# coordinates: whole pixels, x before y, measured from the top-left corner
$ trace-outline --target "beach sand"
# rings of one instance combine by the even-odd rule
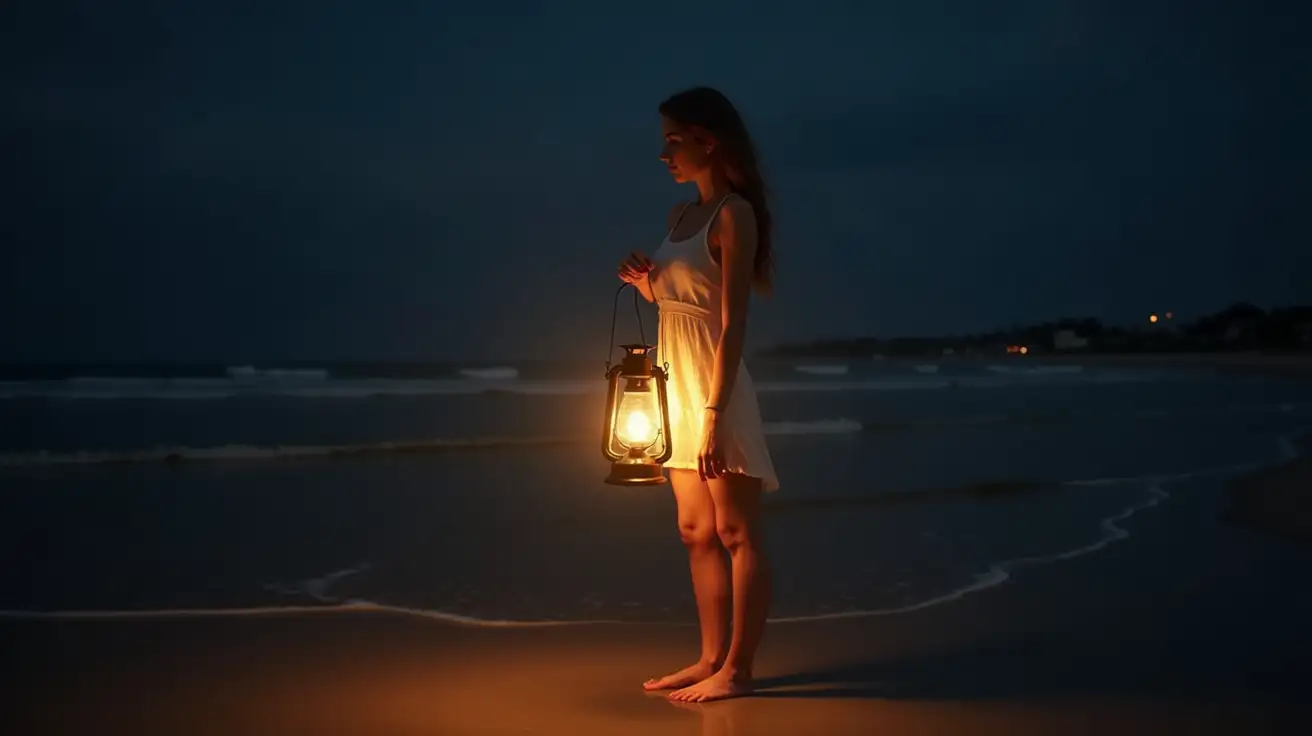
[[[920,611],[894,615],[771,625],[758,664],[759,696],[688,707],[640,691],[641,681],[687,663],[697,654],[695,628],[675,625],[598,625],[512,629],[465,626],[393,612],[332,612],[81,620],[0,619],[0,650],[5,651],[1,733],[374,734],[693,734],[721,736],[788,734],[1042,734],[1283,733],[1312,714],[1304,687],[1312,658],[1312,598],[1303,582],[1312,549],[1217,521],[1227,497],[1219,487],[1212,492],[1180,492],[1156,515],[1133,519],[1131,537],[1096,553],[1057,564],[1019,570],[1003,585]]]

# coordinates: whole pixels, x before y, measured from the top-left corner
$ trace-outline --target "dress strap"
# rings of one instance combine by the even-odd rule
[[[673,225],[667,233],[667,240],[672,237],[673,233],[681,222],[691,202],[685,201]]]
[[[701,235],[704,245],[704,250],[706,255],[714,265],[720,266],[716,254],[712,252],[710,245],[710,234],[719,211],[730,198],[735,196],[736,193],[732,192],[722,197],[717,204],[705,225]]]
[[[706,223],[706,230],[708,235],[711,228],[719,211],[730,198],[737,194],[731,191],[730,193],[721,198],[712,212]]]

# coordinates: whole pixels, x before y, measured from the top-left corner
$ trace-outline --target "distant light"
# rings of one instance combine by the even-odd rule
[[[1021,346],[1019,349],[1020,354],[1027,354],[1029,349],[1025,346]]]
[[[1167,312],[1165,315],[1166,319],[1169,320],[1173,319],[1173,312]]]
[[[1149,317],[1149,322],[1154,323],[1158,322],[1159,317],[1155,314],[1151,314]]]

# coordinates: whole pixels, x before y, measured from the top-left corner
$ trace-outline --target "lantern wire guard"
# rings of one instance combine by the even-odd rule
[[[631,446],[621,440],[621,444],[632,453],[628,458],[612,459],[611,474],[605,480],[609,485],[649,485],[664,484],[666,480],[659,461],[653,461],[644,451],[662,439],[669,448],[668,417],[662,406],[662,420],[657,437],[643,447]],[[621,346],[637,356],[640,348],[649,350],[641,315],[638,288],[626,282],[617,289],[613,302],[612,317],[607,358],[605,362],[606,377],[610,382],[614,370],[624,370],[615,366],[611,360],[615,346],[615,331],[617,322],[619,297],[625,288],[633,287],[635,317],[637,321],[641,346],[629,345]],[[613,413],[619,409],[615,406],[608,409],[607,426],[608,430],[606,443],[615,430]],[[667,362],[661,367],[652,367],[659,374],[662,398],[664,394],[663,382],[668,375],[669,367]],[[656,345],[658,363],[661,345]],[[643,459],[635,462],[638,457]]]

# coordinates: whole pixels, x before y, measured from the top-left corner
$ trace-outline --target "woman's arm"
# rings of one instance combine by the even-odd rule
[[[719,245],[722,277],[722,331],[715,353],[714,366],[708,406],[721,412],[725,410],[732,394],[744,348],[757,239],[755,216],[750,204],[739,197],[733,197],[720,211],[712,233]]]

